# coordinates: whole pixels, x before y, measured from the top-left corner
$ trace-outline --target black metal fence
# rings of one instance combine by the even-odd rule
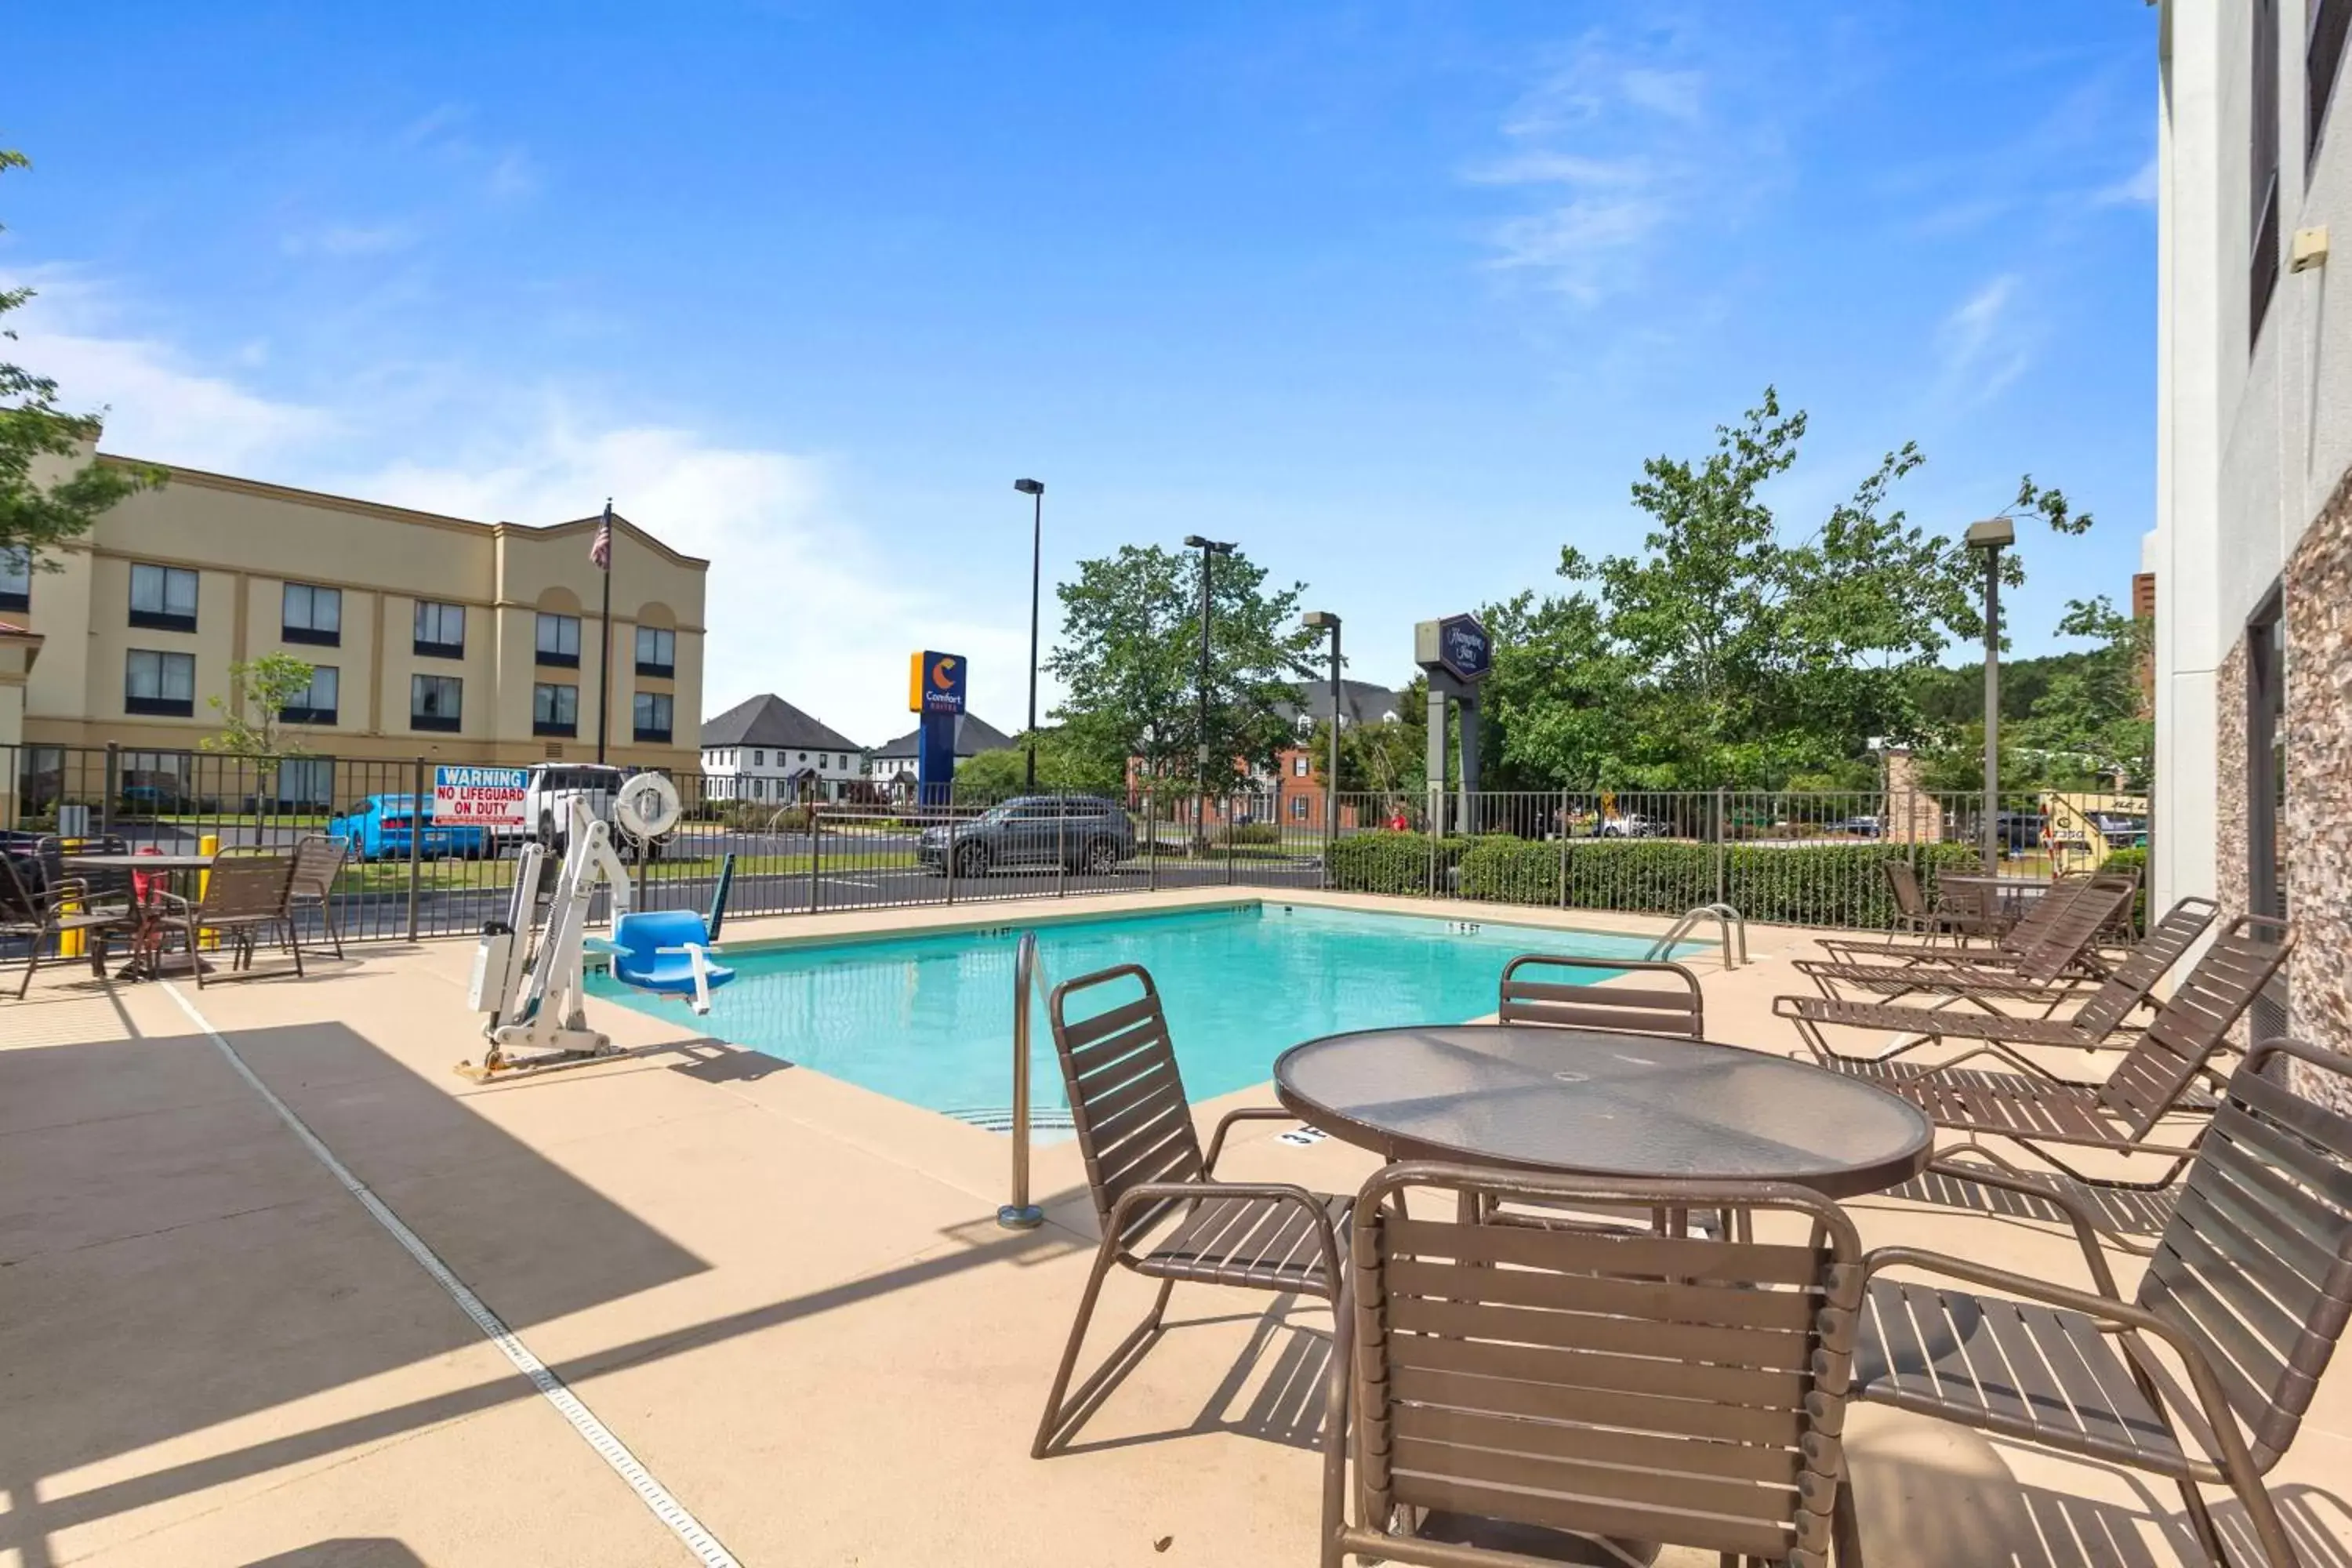
[[[731,856],[730,914],[759,916],[1207,886],[1308,888],[1672,915],[1702,902],[1728,901],[1753,921],[1874,929],[1890,920],[1882,860],[1906,855],[1927,875],[1980,863],[1981,798],[1926,793],[1674,792],[1326,795],[1310,778],[1285,778],[1205,799],[1192,791],[1139,786],[1115,798],[1070,795],[998,798],[964,791],[919,804],[910,789],[860,788],[849,802],[741,801],[734,776],[673,773],[685,814],[672,832],[642,849],[619,835],[642,908],[705,908]],[[434,769],[470,759],[241,758],[201,752],[26,746],[0,752],[0,828],[128,849],[289,848],[305,835],[328,834],[350,847],[331,906],[345,941],[471,934],[505,913],[522,837],[561,837],[553,812],[512,829],[461,828],[430,820]],[[2004,799],[1994,829],[2007,868],[2020,875],[2087,868],[2146,844],[2146,804],[2133,797],[2038,795]],[[408,831],[420,795],[427,807],[422,832]]]

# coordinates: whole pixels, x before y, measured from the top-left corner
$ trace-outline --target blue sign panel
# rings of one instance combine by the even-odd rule
[[[910,669],[910,710],[921,713],[961,714],[966,709],[968,662],[961,656],[927,650],[914,655]]]
[[[1474,681],[1484,677],[1491,668],[1491,639],[1480,622],[1471,615],[1461,615],[1444,618],[1439,626],[1439,658],[1444,668],[1463,681]]]

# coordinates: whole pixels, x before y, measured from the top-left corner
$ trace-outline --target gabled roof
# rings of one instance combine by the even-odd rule
[[[699,745],[704,749],[749,745],[838,752],[859,752],[857,744],[772,693],[757,696],[702,722]]]
[[[957,719],[954,752],[960,760],[986,752],[1010,748],[1013,743],[1013,739],[973,715],[967,713]],[[904,735],[876,750],[874,759],[877,764],[888,761],[912,766],[917,759],[919,730]]]
[[[1401,692],[1375,683],[1342,679],[1339,705],[1347,725],[1379,723],[1392,714],[1402,719],[1404,698]],[[1329,717],[1332,705],[1329,682],[1300,680],[1293,683],[1296,700],[1274,704],[1274,710],[1283,719],[1294,721],[1302,715],[1317,722]]]

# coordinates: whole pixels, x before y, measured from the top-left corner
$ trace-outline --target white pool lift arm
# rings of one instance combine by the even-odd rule
[[[490,1045],[480,1065],[460,1064],[459,1072],[480,1079],[527,1068],[570,1065],[614,1053],[608,1037],[588,1027],[583,1006],[587,923],[599,883],[609,889],[614,918],[629,910],[632,892],[627,868],[612,846],[610,825],[593,816],[585,802],[575,796],[569,804],[565,853],[542,919],[538,910],[538,888],[548,850],[531,842],[520,851],[509,921],[485,931],[478,948],[469,997],[475,1009],[488,1016],[484,1033]]]

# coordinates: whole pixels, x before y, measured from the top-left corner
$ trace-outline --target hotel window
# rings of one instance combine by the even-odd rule
[[[129,622],[133,626],[178,631],[196,630],[198,574],[192,570],[136,563],[131,566]]]
[[[1303,778],[1309,776],[1310,771],[1309,758],[1304,752],[1293,756],[1293,776]]]
[[[460,730],[462,714],[462,680],[457,678],[415,674],[412,678],[411,730],[454,732]]]
[[[2249,353],[2257,339],[2277,282],[2280,232],[2279,167],[2279,22],[2275,0],[2252,0],[2252,119],[2250,142],[2250,188],[2252,199],[2252,244],[2249,260]]]
[[[126,656],[125,710],[127,714],[190,717],[194,711],[194,658],[190,654],[132,649]]]
[[[639,626],[635,631],[635,673],[642,675],[662,678],[673,677],[675,663],[675,632],[668,629]]]
[[[338,589],[289,582],[282,586],[281,639],[288,642],[330,646],[340,646],[341,592]]]
[[[753,759],[753,766],[758,767],[765,765],[765,751],[761,749],[755,749],[752,753]]]
[[[2288,670],[2282,594],[2274,589],[2247,626],[2248,680],[2246,698],[2247,913],[2284,921],[2288,916],[2290,889],[2283,826],[2288,783],[2286,729]],[[2252,1005],[2253,1038],[2287,1033],[2289,1016],[2284,970]]]
[[[278,804],[281,809],[331,809],[333,800],[333,760],[327,757],[289,758],[278,763],[276,775]]]
[[[2325,125],[2326,115],[2347,43],[2347,30],[2352,30],[2352,0],[2310,0],[2307,20],[2305,116],[2306,114],[2306,154],[2315,153]],[[2316,158],[2306,156],[2305,181]]]
[[[1308,816],[1309,797],[1303,795],[1294,795],[1291,800],[1291,815],[1296,819],[1304,821]]]
[[[536,636],[536,662],[542,666],[578,668],[580,661],[581,621],[578,616],[542,613],[537,615]]]
[[[753,798],[764,800],[765,796],[765,780],[755,777],[751,780],[751,790]]]
[[[29,552],[20,549],[0,549],[0,610],[26,611],[30,608],[31,563]]]
[[[638,692],[633,698],[633,720],[634,738],[638,741],[669,742],[672,731],[673,700],[669,693]]]
[[[417,601],[414,609],[413,653],[421,657],[462,658],[464,651],[466,613],[463,605],[441,602]]]
[[[533,728],[535,735],[572,737],[577,731],[578,687],[566,684],[537,683],[533,692]]]
[[[287,723],[331,726],[337,722],[339,708],[339,668],[331,666],[314,666],[308,689],[293,695],[279,711],[280,721]]]

